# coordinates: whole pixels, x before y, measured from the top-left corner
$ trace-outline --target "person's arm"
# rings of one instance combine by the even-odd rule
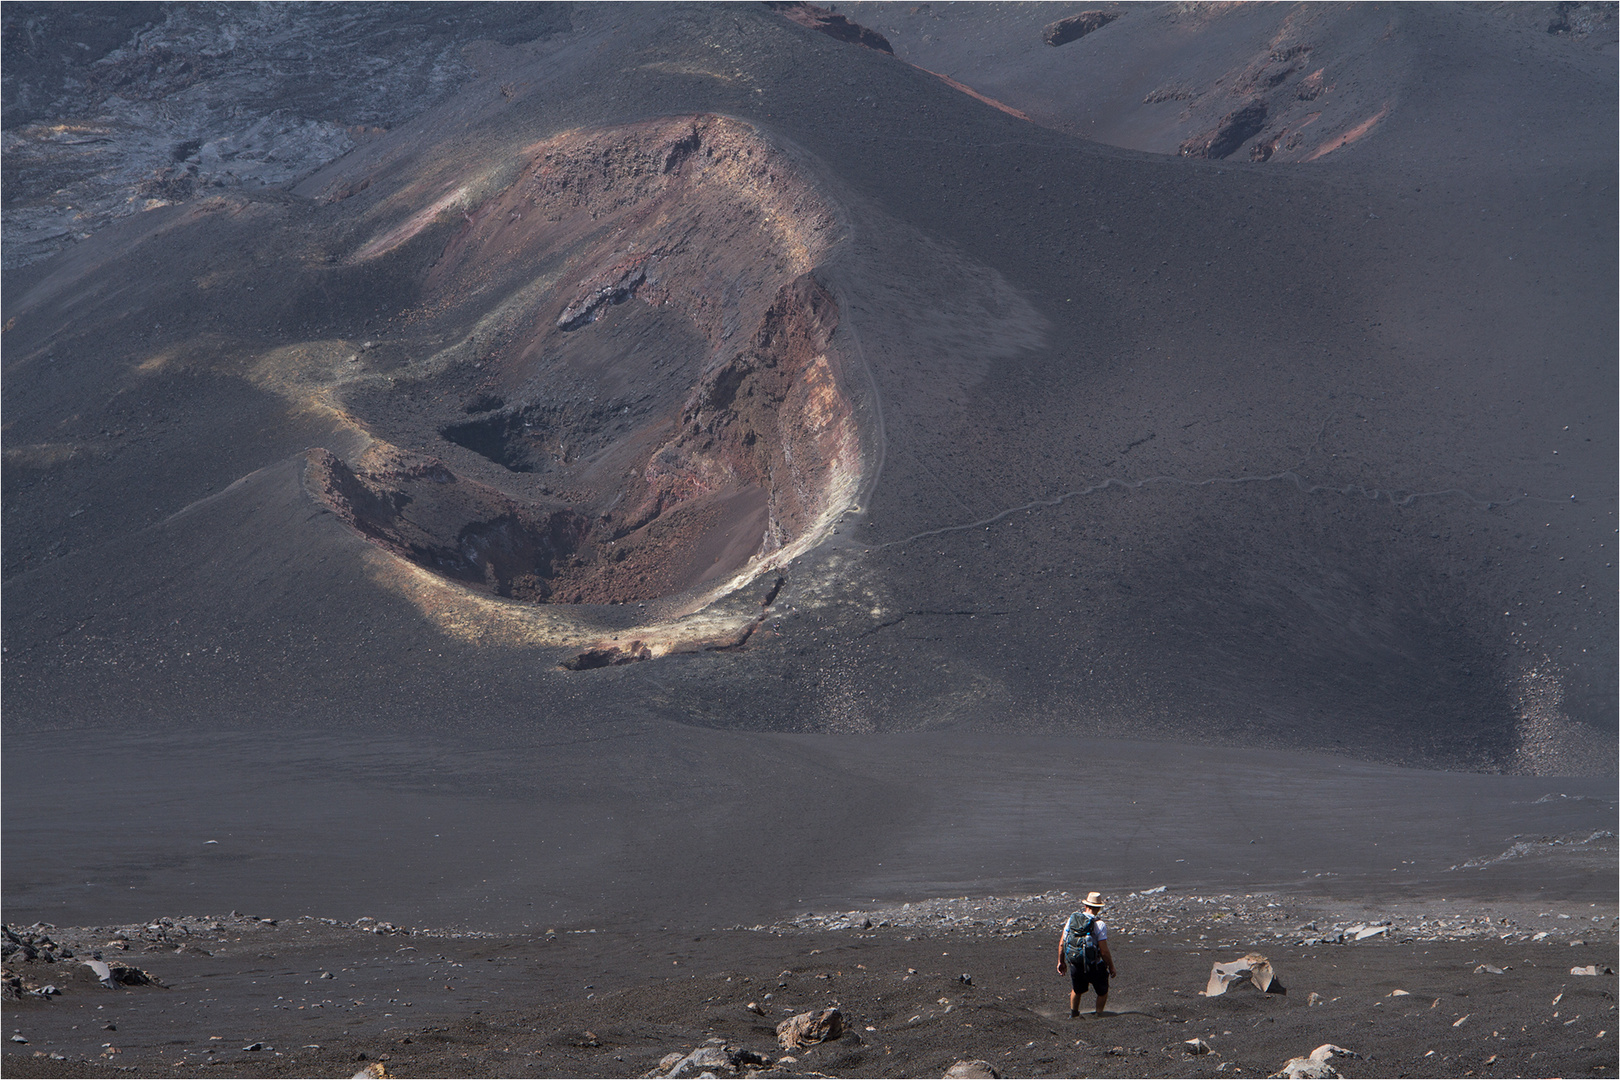
[[[1057,970],[1059,974],[1067,974],[1067,967],[1065,955],[1065,944],[1067,935],[1068,923],[1066,922],[1060,931],[1058,945],[1058,957]]]
[[[1116,977],[1116,972],[1110,949],[1107,940],[1105,939],[1098,942],[1099,950],[1101,957],[1106,965],[1110,978]]]

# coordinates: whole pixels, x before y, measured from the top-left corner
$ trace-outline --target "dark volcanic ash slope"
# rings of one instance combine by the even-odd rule
[[[1614,5],[1605,3],[1348,5],[1102,4],[1090,7],[995,2],[969,5],[843,4],[850,17],[884,33],[900,58],[957,80],[1024,112],[1038,123],[1108,144],[1170,155],[1279,164],[1315,162],[1354,145],[1358,156],[1378,158],[1384,166],[1446,172],[1468,163],[1565,162],[1608,147],[1584,122],[1591,111],[1609,108],[1606,79],[1613,66],[1620,23]],[[1520,68],[1506,85],[1500,77],[1509,68]]]
[[[1120,152],[1014,118],[885,53],[835,40],[767,8],[605,8],[545,42],[485,50],[481,76],[441,105],[287,190],[227,193],[151,209],[5,281],[6,705],[13,726],[172,714],[261,723],[288,714],[347,723],[500,723],[562,731],[639,713],[726,727],[860,732],[936,728],[1101,732],[1332,749],[1388,761],[1537,773],[1614,768],[1614,171],[1611,104],[1588,115],[1592,139],[1550,165],[1476,157],[1466,138],[1433,132],[1421,162],[1357,157],[1378,132],[1297,169]],[[1546,105],[1547,86],[1498,48],[1486,74]],[[1125,17],[1055,51],[1101,47]]]

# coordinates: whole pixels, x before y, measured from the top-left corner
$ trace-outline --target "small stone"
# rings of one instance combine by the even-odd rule
[[[15,1034],[10,1037],[10,1041],[21,1044],[25,1044],[29,1041],[20,1034]]]

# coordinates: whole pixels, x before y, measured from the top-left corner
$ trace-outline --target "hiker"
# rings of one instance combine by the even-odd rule
[[[1071,915],[1060,933],[1057,972],[1070,975],[1072,988],[1069,999],[1071,1017],[1078,1017],[1081,998],[1088,987],[1094,987],[1097,995],[1095,1015],[1103,1015],[1108,993],[1109,980],[1116,972],[1107,940],[1107,925],[1099,918],[1104,902],[1100,893],[1092,890],[1083,903],[1083,910]]]

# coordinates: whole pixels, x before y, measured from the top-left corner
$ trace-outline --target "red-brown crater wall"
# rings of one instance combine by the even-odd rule
[[[467,212],[422,281],[421,322],[476,331],[477,343],[423,368],[408,388],[415,412],[401,410],[397,392],[357,394],[346,404],[388,448],[347,464],[324,452],[311,459],[310,489],[352,526],[380,545],[444,577],[503,596],[538,602],[625,603],[667,596],[720,580],[814,532],[852,491],[860,466],[855,414],[843,380],[837,303],[812,272],[816,260],[838,237],[838,218],[792,160],[744,124],[711,116],[564,134],[534,148],[516,180]]]

